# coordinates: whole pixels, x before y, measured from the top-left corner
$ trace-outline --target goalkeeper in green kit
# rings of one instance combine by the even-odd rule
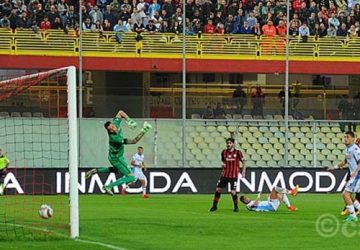
[[[104,126],[108,133],[109,139],[109,153],[108,158],[112,166],[113,167],[108,167],[96,169],[91,170],[86,173],[86,178],[89,178],[93,175],[99,173],[108,173],[113,172],[115,173],[120,172],[124,176],[105,186],[101,189],[110,195],[113,195],[112,188],[116,186],[120,186],[125,183],[128,184],[136,181],[136,180],[130,169],[126,160],[124,157],[124,144],[135,144],[153,127],[146,122],[145,122],[141,131],[134,139],[128,139],[124,138],[121,129],[121,120],[124,119],[129,126],[133,129],[137,126],[137,123],[132,119],[123,111],[120,110],[117,114],[113,121],[107,121]]]

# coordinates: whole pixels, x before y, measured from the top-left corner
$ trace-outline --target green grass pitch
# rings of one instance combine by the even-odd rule
[[[240,213],[232,213],[232,203],[230,194],[223,194],[219,204],[219,210],[214,213],[208,213],[212,203],[212,195],[151,195],[150,199],[143,199],[138,195],[117,196],[112,197],[104,195],[86,195],[80,196],[80,239],[108,245],[114,249],[142,249],[146,250],[193,249],[317,249],[359,249],[360,223],[345,225],[339,213],[343,205],[340,194],[300,194],[296,197],[290,197],[290,201],[300,209],[296,212],[288,212],[282,203],[277,213],[266,213],[250,212],[240,203]],[[37,249],[112,249],[104,246],[70,240],[58,240],[37,241],[33,240],[9,241],[0,240],[0,249],[24,249],[28,250]],[[320,236],[316,228],[316,222],[319,216],[330,213],[335,222],[325,221],[324,227],[328,235],[336,230],[335,236],[327,237]],[[51,204],[51,197],[44,197],[48,199]]]

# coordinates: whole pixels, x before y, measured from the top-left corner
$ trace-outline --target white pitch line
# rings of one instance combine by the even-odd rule
[[[105,247],[110,249],[119,250],[125,250],[127,249],[123,248],[113,245],[105,243],[94,241],[85,240],[81,239],[75,239],[75,241],[76,241],[89,244],[97,245]]]
[[[65,238],[66,239],[73,240],[82,243],[97,245],[105,247],[110,249],[117,250],[128,250],[124,248],[123,248],[113,245],[105,243],[94,241],[79,239],[70,239],[69,236],[58,232],[42,228],[38,227],[23,225],[19,224],[9,223],[0,222],[0,224],[9,224],[16,227],[22,227],[38,231],[49,232]]]
[[[17,227],[22,227],[38,231],[49,232],[53,233],[54,234],[65,238],[69,238],[69,236],[65,234],[60,233],[55,231],[49,230],[45,228],[30,226],[19,224],[12,223],[8,223],[0,222],[0,224],[7,225],[9,225]]]

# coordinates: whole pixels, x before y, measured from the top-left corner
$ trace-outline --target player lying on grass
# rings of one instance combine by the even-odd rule
[[[344,139],[344,143],[346,147],[344,151],[345,155],[345,159],[332,168],[329,168],[329,170],[340,169],[348,167],[350,172],[350,178],[346,185],[342,195],[346,205],[346,207],[350,215],[349,215],[345,221],[349,222],[358,220],[355,210],[356,207],[360,211],[360,202],[351,196],[354,194],[360,192],[360,148],[354,143],[355,135],[351,130],[345,133]]]
[[[274,187],[268,197],[267,201],[261,201],[260,198],[260,193],[255,200],[251,200],[247,197],[246,196],[242,196],[240,197],[240,201],[246,205],[247,209],[251,211],[262,212],[273,212],[277,211],[281,201],[287,206],[289,212],[290,211],[296,211],[297,209],[295,206],[291,205],[287,195],[288,194],[295,196],[297,195],[299,187],[299,185],[297,185],[294,189],[290,190],[288,190],[284,188],[278,187]]]
[[[103,190],[110,195],[113,195],[112,188],[116,186],[121,186],[123,183],[128,184],[134,182],[136,179],[132,173],[124,156],[124,144],[135,144],[153,127],[146,122],[145,122],[141,131],[134,139],[128,139],[124,138],[122,133],[121,126],[121,120],[124,119],[129,126],[134,129],[138,124],[128,116],[125,112],[120,110],[117,114],[113,121],[109,121],[104,124],[104,126],[108,133],[109,141],[109,150],[108,159],[113,167],[108,167],[97,169],[93,169],[86,173],[86,178],[89,178],[93,175],[99,173],[119,172],[124,176],[109,184],[102,187]]]

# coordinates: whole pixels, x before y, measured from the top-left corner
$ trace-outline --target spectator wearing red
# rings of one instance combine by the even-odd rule
[[[51,29],[51,23],[48,18],[46,15],[40,25],[40,29],[45,30]]]
[[[322,19],[323,19],[325,24],[329,23],[328,22],[328,17],[329,19],[327,8],[323,6],[321,9],[321,11],[320,11],[322,15]]]
[[[286,26],[284,21],[282,20],[280,20],[278,26],[276,28],[277,33],[278,37],[276,39],[276,44],[277,54],[283,54],[284,52],[285,42],[286,30]]]
[[[214,25],[213,26],[213,21],[210,19],[209,19],[207,24],[204,27],[204,33],[207,34],[212,34],[216,32],[216,29]]]
[[[216,28],[216,33],[218,34],[222,34],[222,36],[225,32],[224,28],[224,24],[220,23],[219,22]]]
[[[293,3],[293,8],[294,12],[297,12],[295,13],[299,12],[299,11],[301,7],[301,0],[294,0]]]
[[[273,52],[274,42],[273,38],[274,38],[277,33],[276,28],[273,24],[273,22],[270,18],[267,22],[267,24],[262,27],[262,32],[264,36],[263,41],[261,44],[261,46],[263,54],[270,54]]]

